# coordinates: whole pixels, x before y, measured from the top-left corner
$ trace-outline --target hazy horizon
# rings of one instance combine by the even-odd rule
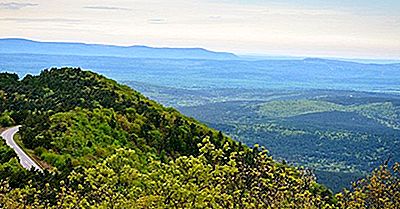
[[[133,45],[143,45],[155,47],[195,47],[204,48],[214,51],[226,51],[238,54],[246,54],[311,57],[327,57],[398,60],[400,56],[400,14],[400,2],[392,0],[343,1],[327,2],[320,0],[301,0],[267,1],[255,0],[247,1],[235,0],[213,1],[175,0],[166,2],[153,0],[124,1],[120,0],[111,2],[102,0],[83,1],[73,0],[62,4],[47,0],[32,0],[26,1],[12,0],[10,1],[0,1],[0,38],[13,37],[31,39],[39,41],[77,42],[128,46]]]
[[[322,56],[300,56],[292,55],[270,54],[261,54],[247,53],[239,54],[229,51],[214,51],[207,48],[199,47],[195,47],[192,49],[202,49],[213,52],[230,53],[234,54],[234,55],[238,56],[238,59],[253,60],[299,60],[309,58],[317,58],[334,60],[355,62],[369,64],[367,63],[376,64],[400,64],[400,59],[393,59],[371,58],[347,57]],[[53,41],[45,41],[35,40],[27,38],[21,37],[0,37],[0,40],[14,39],[19,40],[24,40],[43,43],[58,43],[77,44],[100,45],[108,46],[127,47],[148,47],[158,49],[168,48],[185,49],[189,49],[184,47],[177,47],[171,46],[161,47],[145,45],[126,45],[128,46],[120,45],[114,45],[105,43],[103,44],[92,43],[78,42],[69,42],[59,41],[61,42]],[[117,55],[113,57],[122,57]]]

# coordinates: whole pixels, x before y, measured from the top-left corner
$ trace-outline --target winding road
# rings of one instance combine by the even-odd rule
[[[11,147],[15,151],[17,155],[20,160],[21,165],[25,168],[29,170],[33,167],[36,170],[42,171],[41,167],[33,160],[16,144],[14,140],[14,135],[20,130],[18,129],[22,126],[18,126],[7,129],[2,134],[1,132],[1,137],[3,137],[6,141],[7,145]]]

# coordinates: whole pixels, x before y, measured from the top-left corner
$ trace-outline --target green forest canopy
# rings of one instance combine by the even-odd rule
[[[7,208],[202,208],[392,208],[399,207],[399,168],[396,164],[391,170],[385,165],[375,172],[370,177],[355,184],[353,190],[334,195],[324,187],[316,183],[313,175],[306,170],[275,162],[264,148],[260,148],[256,145],[251,149],[192,119],[184,116],[172,108],[166,108],[147,98],[135,91],[97,74],[77,68],[46,69],[38,76],[28,75],[20,81],[16,74],[4,73],[0,74],[0,107],[2,127],[17,124],[23,125],[20,131],[21,140],[25,147],[31,150],[49,168],[43,172],[23,170],[11,149],[1,142],[0,147],[1,164],[0,169],[0,206]]]

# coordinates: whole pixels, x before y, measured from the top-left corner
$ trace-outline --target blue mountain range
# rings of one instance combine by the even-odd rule
[[[138,58],[176,59],[200,59],[223,60],[236,59],[239,57],[232,53],[211,51],[201,48],[156,48],[144,46],[120,46],[96,44],[75,43],[59,42],[41,42],[24,39],[14,38],[7,38],[5,39],[0,39],[0,53],[10,53],[14,54],[18,53],[33,54],[64,55],[96,56],[111,56],[115,57]]]

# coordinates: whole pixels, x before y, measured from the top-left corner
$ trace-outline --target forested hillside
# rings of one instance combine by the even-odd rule
[[[400,161],[400,155],[398,151],[400,147],[400,132],[399,128],[400,116],[400,95],[350,91],[321,90],[267,91],[262,95],[264,91],[244,92],[237,90],[236,97],[242,100],[220,102],[216,99],[210,102],[206,101],[200,105],[188,105],[177,108],[185,114],[191,116],[209,125],[250,146],[256,143],[266,147],[274,158],[310,168],[316,173],[317,180],[336,192],[340,191],[344,188],[350,188],[352,182],[364,177],[388,159],[391,159],[390,163]],[[173,101],[185,101],[177,96],[169,97],[163,95],[163,98],[178,98]],[[152,94],[147,94],[148,90],[142,91],[153,98],[160,98]]]
[[[23,170],[11,149],[0,141],[0,207],[5,208],[337,208],[394,208],[400,206],[399,166],[395,165],[392,171],[385,164],[371,176],[355,185],[354,191],[347,191],[334,195],[324,187],[316,183],[314,177],[309,171],[274,161],[265,149],[256,145],[252,148],[247,147],[200,123],[184,116],[172,108],[166,108],[150,100],[133,90],[97,74],[75,68],[45,70],[39,76],[29,76],[20,80],[16,74],[0,73],[0,125],[4,127],[18,124],[22,125],[20,136],[22,144],[48,168],[44,172]]]

